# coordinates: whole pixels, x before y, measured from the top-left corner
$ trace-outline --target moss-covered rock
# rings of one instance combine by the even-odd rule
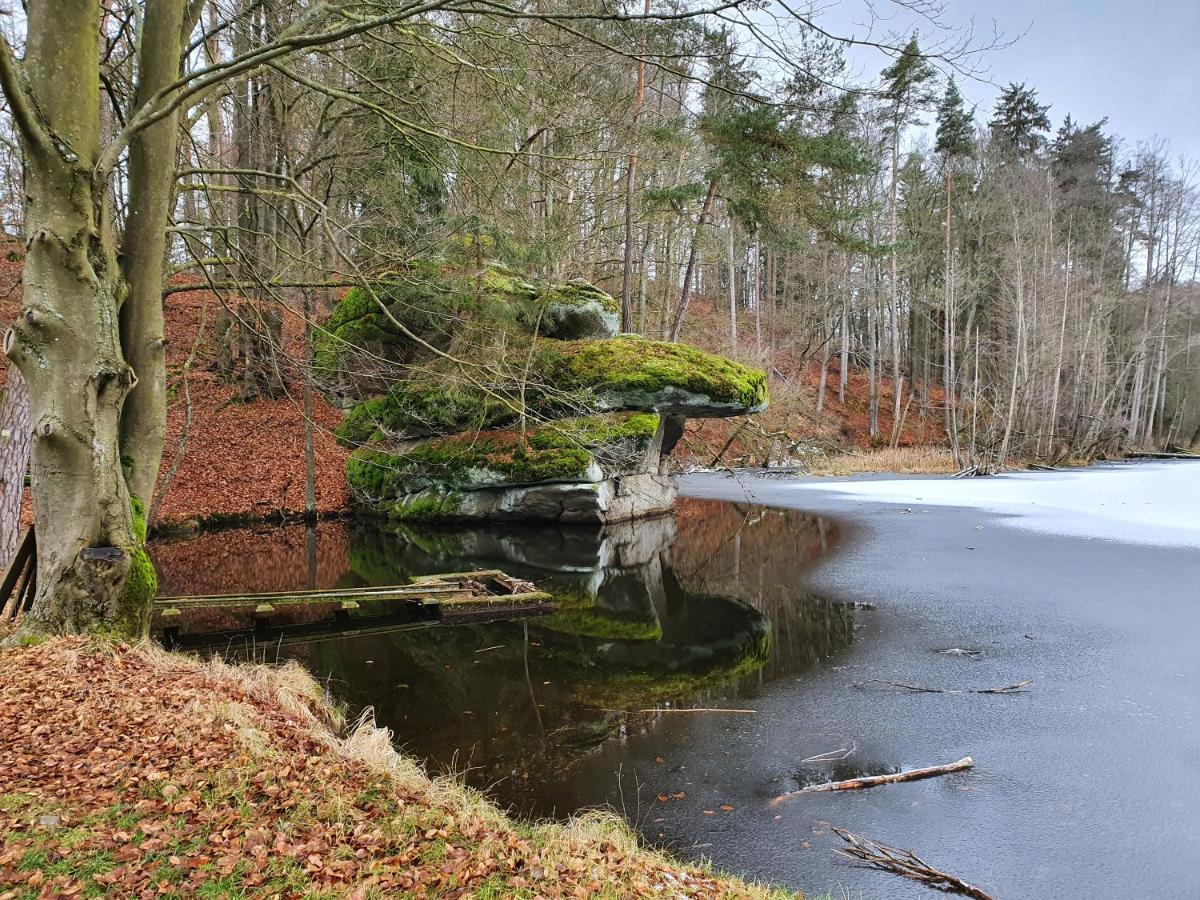
[[[617,334],[620,318],[620,307],[612,296],[587,282],[578,279],[554,286],[538,296],[535,311],[538,316],[538,333],[549,338],[567,340],[611,338]]]
[[[613,296],[582,280],[553,283],[529,280],[509,267],[483,258],[491,246],[472,238],[441,257],[423,259],[347,293],[313,341],[318,374],[339,403],[357,398],[338,431],[339,441],[354,450],[346,470],[355,499],[376,513],[399,519],[484,518],[609,522],[664,512],[676,494],[660,463],[679,439],[684,418],[740,415],[760,410],[767,401],[766,374],[690,346],[616,334],[620,308]],[[518,421],[538,421],[538,426],[516,430]]]
[[[644,455],[658,432],[659,417],[652,413],[618,413],[553,421],[521,433],[513,429],[475,432],[432,440],[400,452],[377,446],[362,446],[352,454],[347,467],[348,483],[357,497],[368,502],[393,501],[431,489],[468,491],[491,487],[562,482],[595,482],[632,460]]]
[[[439,259],[414,260],[405,271],[382,276],[367,286],[351,288],[340,301],[327,321],[314,334],[314,368],[326,383],[345,389],[389,377],[387,372],[375,373],[389,363],[403,364],[431,347],[445,351],[457,342],[476,346],[526,332],[532,306],[537,303],[538,288],[499,264],[490,263],[482,268],[456,268]]]
[[[564,388],[584,388],[594,391],[603,406],[620,409],[647,409],[696,417],[725,416],[758,411],[765,407],[768,398],[766,373],[689,345],[649,340],[638,336],[623,335],[609,340],[559,343],[549,342],[539,351],[538,366],[543,377]]]
[[[400,438],[425,437],[498,427],[509,424],[518,419],[512,404],[497,396],[490,396],[480,390],[458,385],[431,385],[415,382],[398,382],[387,395],[370,399],[351,408],[337,431],[338,440],[345,446],[358,447],[381,437]]]

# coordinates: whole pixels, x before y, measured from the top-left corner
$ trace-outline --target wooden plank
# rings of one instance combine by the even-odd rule
[[[155,598],[155,603],[172,605],[177,601],[225,601],[232,602],[245,599],[286,599],[296,598],[296,602],[323,602],[327,598],[339,598],[346,595],[363,596],[374,594],[403,594],[415,596],[436,593],[464,592],[466,589],[456,584],[423,583],[387,586],[368,586],[357,588],[344,588],[253,593],[180,596],[165,596]]]
[[[164,621],[174,624],[189,610],[211,609],[252,610],[256,618],[256,631],[268,627],[268,617],[281,609],[327,604],[333,606],[333,616],[346,627],[363,616],[351,618],[351,611],[395,603],[411,617],[436,621],[460,621],[466,619],[541,614],[553,609],[552,594],[538,591],[510,594],[479,594],[458,584],[460,580],[508,579],[507,575],[498,569],[416,576],[410,584],[401,585],[221,595],[160,597],[155,599],[154,607]]]
[[[501,576],[507,577],[503,570],[493,569],[477,570],[464,572],[446,573],[421,576],[413,576],[409,579],[413,585],[439,581],[448,581],[471,578],[476,579]]]
[[[179,597],[159,598],[154,601],[157,608],[170,607],[184,609],[211,608],[243,608],[265,603],[281,606],[341,605],[348,602],[359,604],[373,602],[413,602],[423,605],[434,605],[447,599],[475,596],[463,589],[457,588],[452,591],[431,592],[427,591],[416,592],[395,590],[366,592],[351,590],[314,596],[292,597],[288,595],[262,594],[197,597]]]
[[[19,580],[31,558],[36,568],[36,539],[33,527],[25,530],[17,550],[6,571],[3,581],[0,585],[0,621],[6,621],[19,611],[20,592],[13,596]]]

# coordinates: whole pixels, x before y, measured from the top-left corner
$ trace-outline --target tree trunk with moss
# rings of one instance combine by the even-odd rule
[[[125,479],[120,435],[122,408],[139,380],[122,351],[119,314],[129,292],[119,264],[106,201],[106,183],[95,176],[101,154],[99,68],[99,18],[91,3],[30,2],[24,78],[5,45],[0,75],[22,137],[26,163],[27,214],[23,304],[18,319],[6,335],[3,347],[28,384],[33,431],[32,488],[36,520],[39,524],[37,594],[23,628],[57,633],[104,629],[134,637],[146,633],[155,577],[144,548],[144,519]],[[130,458],[135,467],[147,461]]]

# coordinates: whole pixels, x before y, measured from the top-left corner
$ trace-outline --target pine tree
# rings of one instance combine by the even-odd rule
[[[935,151],[947,159],[969,155],[974,147],[974,124],[972,114],[965,107],[965,103],[953,77],[948,82],[937,112],[937,122]]]
[[[897,249],[898,229],[897,195],[900,135],[904,127],[911,119],[915,110],[932,102],[932,95],[927,84],[935,75],[934,69],[920,53],[917,36],[913,35],[894,63],[883,70],[881,74],[885,84],[884,95],[891,104],[888,127],[891,140],[890,239],[891,244],[889,298],[893,391],[893,424],[891,442],[895,447],[899,439],[901,400],[900,349]]]

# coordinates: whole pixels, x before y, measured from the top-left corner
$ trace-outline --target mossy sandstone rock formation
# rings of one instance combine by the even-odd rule
[[[468,269],[429,259],[405,271],[348,293],[315,338],[314,358],[327,390],[349,408],[338,438],[354,449],[347,468],[350,489],[363,510],[400,520],[553,520],[571,522],[612,522],[669,511],[676,494],[663,462],[679,438],[686,418],[742,415],[762,410],[768,402],[765,373],[689,346],[616,334],[617,305],[610,295],[580,280],[551,284],[532,282],[495,263]]]

